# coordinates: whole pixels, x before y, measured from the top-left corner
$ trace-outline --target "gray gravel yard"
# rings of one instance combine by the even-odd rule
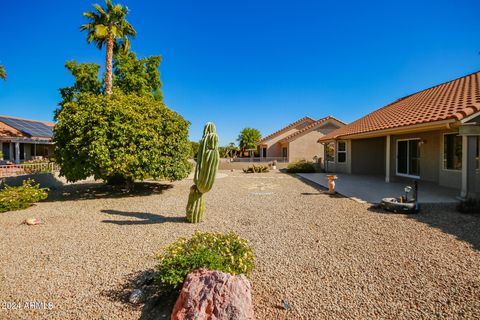
[[[50,199],[26,210],[0,214],[0,319],[151,319],[150,313],[144,305],[134,306],[125,301],[125,293],[132,289],[131,283],[138,274],[154,267],[153,253],[180,236],[189,236],[197,229],[204,231],[235,231],[250,241],[257,258],[256,269],[251,276],[256,319],[363,319],[480,318],[480,216],[465,215],[438,209],[411,216],[376,212],[367,206],[339,196],[331,196],[293,176],[276,172],[265,174],[245,174],[241,172],[223,172],[229,176],[218,179],[212,191],[206,195],[207,215],[206,222],[196,225],[184,223],[184,211],[191,180],[161,184],[157,183],[140,186],[134,196],[125,196],[99,184],[71,185],[53,192]],[[52,310],[27,310],[23,304],[30,301],[53,303]],[[46,222],[42,226],[19,225],[26,217],[38,217]],[[285,298],[292,308],[284,310],[281,303]],[[11,310],[15,303],[20,303],[23,310]]]

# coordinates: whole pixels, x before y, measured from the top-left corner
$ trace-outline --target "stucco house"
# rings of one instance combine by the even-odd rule
[[[439,185],[458,189],[461,197],[475,196],[480,192],[479,165],[480,103],[480,71],[444,83],[399,99],[367,115],[322,137],[318,140],[324,148],[327,161],[326,171],[332,172],[383,176],[386,182],[413,179],[432,182]]]
[[[47,158],[53,156],[53,144],[52,140],[54,123],[36,121],[5,116],[0,116],[0,144],[3,158],[0,158],[1,161],[18,163],[29,160],[40,158]]]
[[[315,120],[310,117],[305,117],[263,138],[257,142],[257,147],[261,158],[266,159],[276,159],[291,162],[299,160],[316,161],[320,161],[323,156],[323,148],[319,148],[317,141],[321,137],[345,125],[343,122],[331,116]]]

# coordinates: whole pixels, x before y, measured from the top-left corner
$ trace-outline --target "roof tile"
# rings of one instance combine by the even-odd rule
[[[260,139],[257,143],[260,143],[270,139],[278,135],[295,126],[306,121],[313,122],[315,122],[316,121],[312,118],[307,116],[302,118],[275,132]]]
[[[480,71],[473,73],[457,79],[446,82],[399,99],[355,121],[350,124],[340,128],[321,138],[319,141],[325,141],[335,139],[344,136],[370,132],[438,121],[451,119],[460,120],[473,114],[480,111]]]

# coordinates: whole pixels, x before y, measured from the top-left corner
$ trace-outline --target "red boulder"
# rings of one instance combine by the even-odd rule
[[[251,295],[251,287],[247,278],[243,275],[234,276],[227,273],[216,271],[212,271],[205,269],[199,269],[188,274],[184,283],[183,287],[174,307],[171,317],[172,320],[185,320],[189,319],[208,320],[250,320],[254,319]]]

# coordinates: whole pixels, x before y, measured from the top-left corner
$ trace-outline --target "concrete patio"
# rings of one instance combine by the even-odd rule
[[[394,182],[386,183],[383,177],[343,174],[335,174],[339,178],[335,181],[336,185],[336,191],[340,194],[358,201],[375,204],[380,202],[382,198],[389,197],[397,197],[403,194],[405,186],[409,185],[413,187],[413,182]],[[418,198],[420,203],[428,204],[435,203],[454,203],[458,202],[457,196],[459,195],[459,191],[455,189],[439,186],[433,183],[421,181],[419,184]],[[322,186],[328,188],[326,173],[300,173],[299,176]],[[414,195],[412,190],[409,196]]]

